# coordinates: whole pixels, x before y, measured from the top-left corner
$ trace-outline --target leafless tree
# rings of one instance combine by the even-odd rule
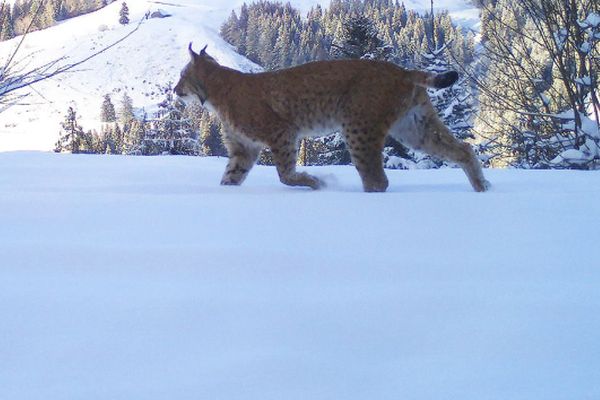
[[[598,100],[598,75],[600,63],[600,42],[599,3],[595,0],[499,0],[491,2],[481,2],[482,12],[482,32],[483,62],[486,73],[482,75],[471,74],[480,89],[481,111],[478,123],[479,131],[495,145],[505,148],[508,153],[520,152],[528,159],[526,165],[539,167],[560,152],[568,148],[578,149],[588,143],[598,139],[583,130],[583,119],[591,113],[596,113],[595,120],[600,121],[597,114],[600,104]]]

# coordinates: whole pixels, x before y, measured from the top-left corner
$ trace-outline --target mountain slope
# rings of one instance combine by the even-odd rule
[[[214,19],[222,17],[222,13],[203,3],[191,1],[174,4],[160,3],[142,0],[132,0],[129,4],[131,24],[122,27],[118,22],[120,3],[116,2],[96,12],[68,20],[54,27],[29,34],[20,55],[34,54],[31,66],[38,65],[64,56],[68,57],[67,63],[75,62],[116,41],[131,31],[146,12],[161,9],[172,15],[168,18],[144,20],[137,31],[127,40],[84,64],[75,71],[35,85],[35,90],[25,101],[31,105],[12,108],[0,114],[0,150],[25,149],[50,150],[55,143],[59,129],[59,124],[68,106],[73,105],[81,117],[80,121],[86,129],[97,127],[102,97],[106,93],[113,93],[113,103],[117,105],[121,97],[120,90],[127,90],[136,107],[149,107],[158,102],[162,97],[156,85],[178,80],[180,69],[188,62],[187,45],[192,40],[197,48],[208,43],[210,53],[226,65],[243,70],[251,70],[259,68],[233,51],[228,44],[222,41],[214,27]],[[0,44],[0,59],[4,59],[16,44],[16,39]]]

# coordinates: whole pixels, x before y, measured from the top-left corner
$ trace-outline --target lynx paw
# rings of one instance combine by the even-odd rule
[[[489,190],[492,186],[490,182],[488,180],[484,179],[483,180],[477,183],[474,188],[476,192],[484,192]]]
[[[238,186],[242,183],[239,181],[237,181],[229,177],[225,178],[223,178],[220,183],[221,185],[226,186]]]
[[[306,174],[308,178],[308,185],[311,189],[316,190],[324,189],[328,185],[326,185],[325,181],[322,180],[314,176]]]

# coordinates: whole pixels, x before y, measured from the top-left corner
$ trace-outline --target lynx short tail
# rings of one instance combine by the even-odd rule
[[[411,71],[414,83],[420,86],[430,88],[438,88],[436,89],[446,88],[451,86],[457,81],[459,76],[456,71],[450,71],[438,74],[422,71]]]

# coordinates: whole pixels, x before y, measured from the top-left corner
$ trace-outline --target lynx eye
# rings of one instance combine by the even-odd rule
[[[180,73],[180,77],[182,78],[188,73],[189,67],[190,66],[186,66],[186,67],[182,69]]]

